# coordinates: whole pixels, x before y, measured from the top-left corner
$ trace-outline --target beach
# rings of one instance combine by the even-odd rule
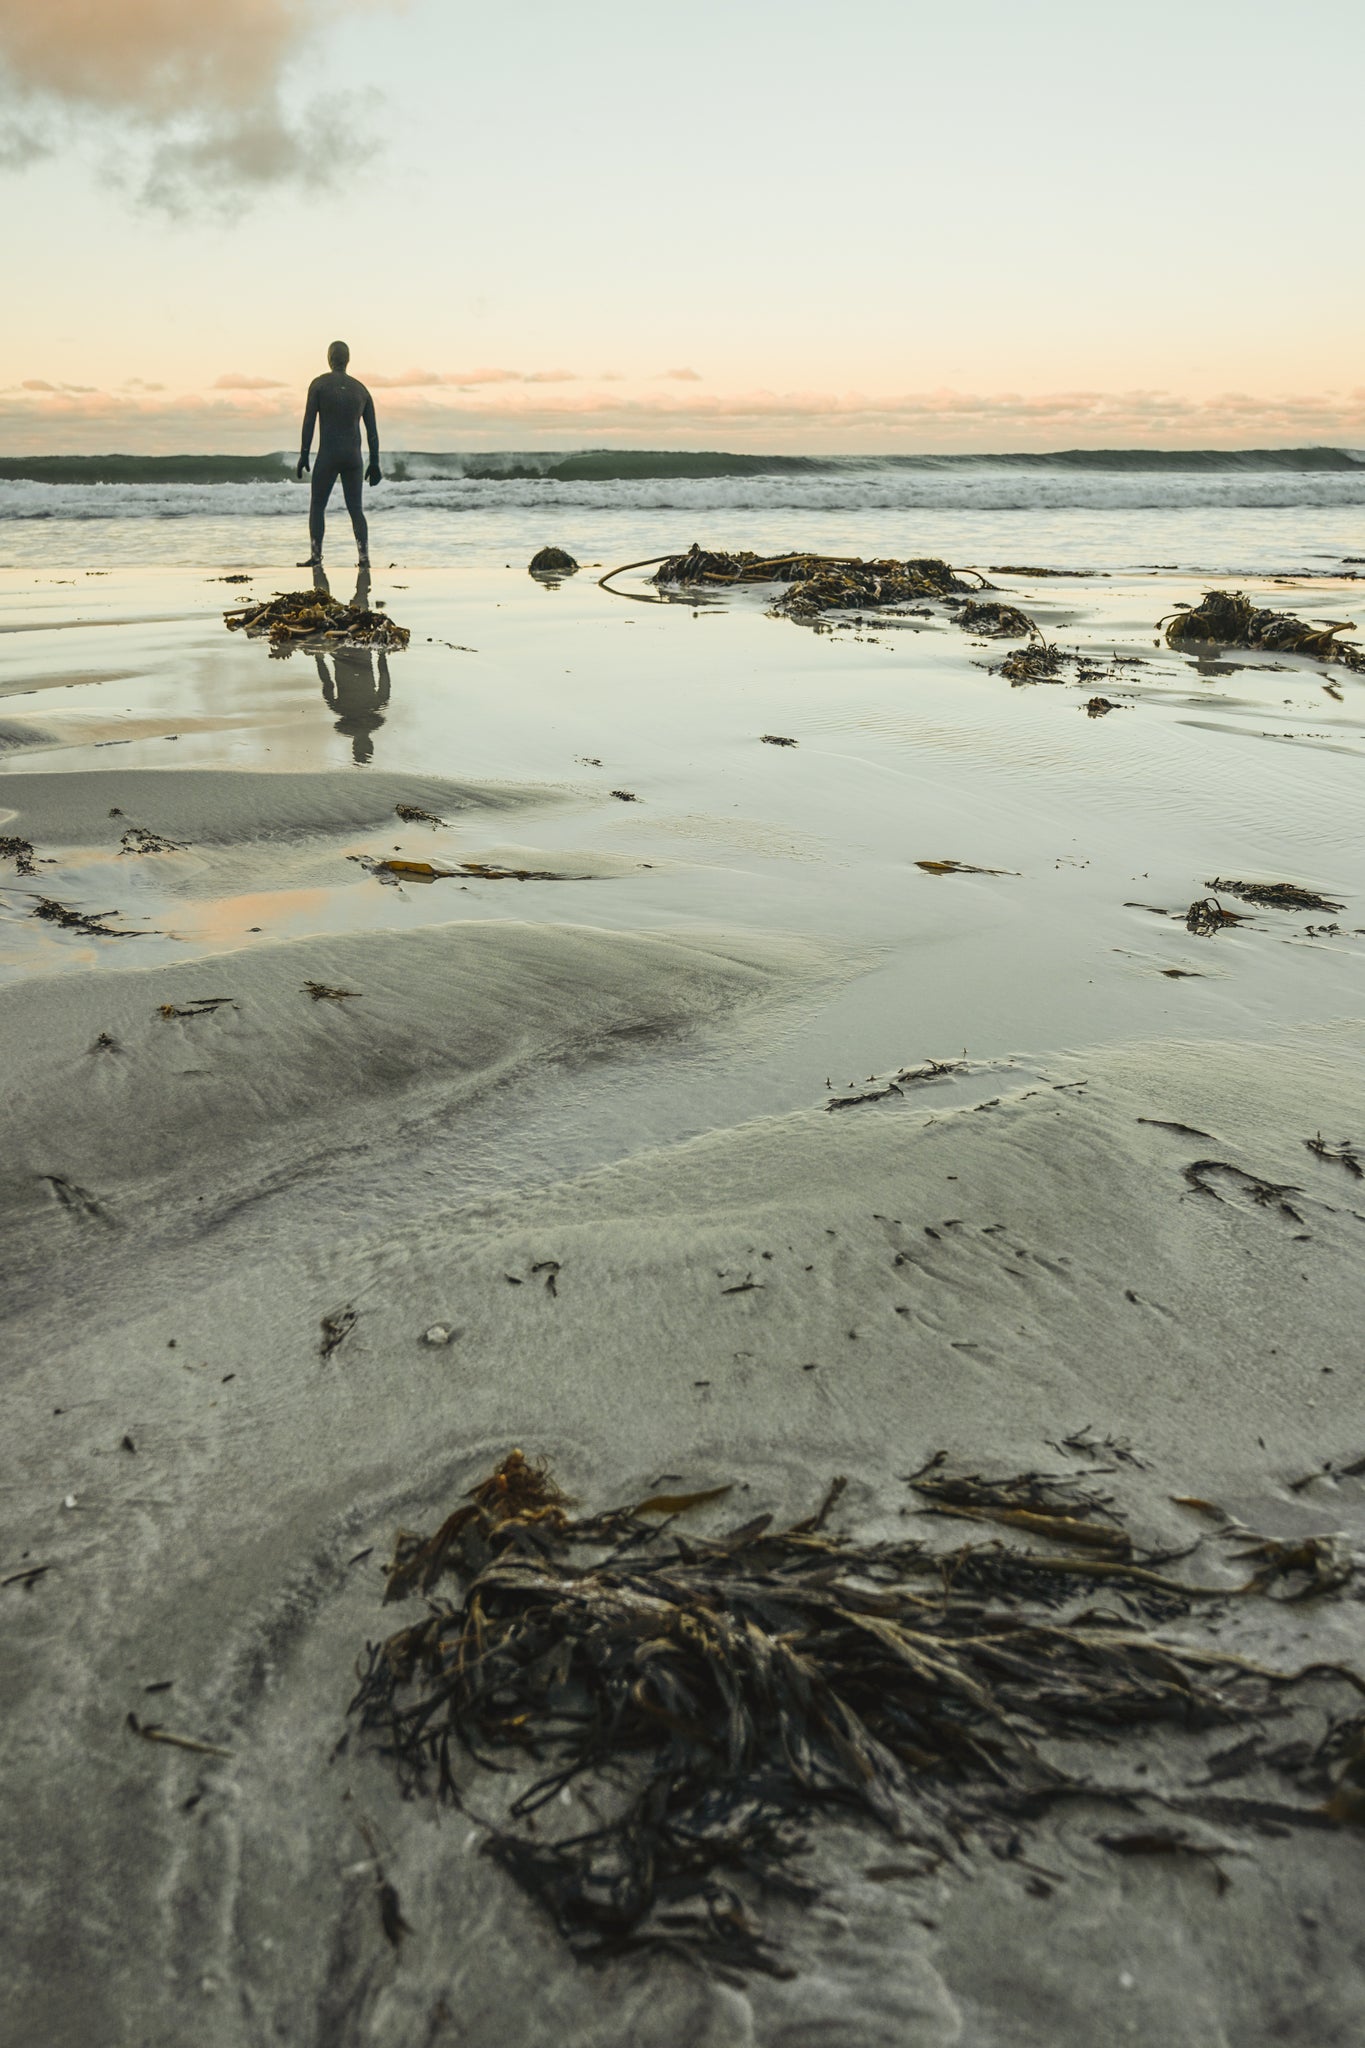
[[[0,862],[0,1004],[8,1064],[0,1146],[8,1452],[0,1501],[9,2039],[38,2044],[472,2043],[472,2048],[867,2044],[1348,2043],[1360,2013],[1359,1828],[1267,1820],[1292,1794],[1259,1762],[1205,1842],[1222,1856],[1115,1855],[1098,1843],[1113,1815],[1080,1799],[1035,1818],[1015,1858],[966,1841],[956,1861],[880,1877],[896,1846],[846,1813],[812,1827],[817,1907],[770,1906],[789,1975],[712,1972],[666,1952],[577,1964],[548,1915],[487,1857],[468,1814],[402,1795],[390,1764],[347,1720],[358,1656],[395,1625],[382,1576],[398,1529],[430,1530],[516,1445],[592,1509],[724,1485],[732,1494],[685,1519],[710,1536],[759,1512],[795,1522],[846,1476],[834,1527],[863,1537],[910,1528],[907,1478],[941,1450],[964,1472],[1101,1475],[1148,1552],[1230,1592],[1249,1570],[1205,1501],[1260,1537],[1365,1539],[1361,1384],[1365,1002],[1364,677],[1322,658],[1167,645],[1157,622],[1216,587],[1316,620],[1360,619],[1360,477],[1263,470],[1241,477],[949,476],[421,480],[374,496],[373,591],[411,642],[386,654],[272,650],[223,624],[225,609],[307,583],[271,484],[176,486],[225,496],[139,501],[136,486],[0,485],[0,833],[31,850]],[[1051,681],[1012,688],[1001,643],[958,628],[947,609],[834,617],[821,632],[769,614],[773,590],[660,592],[638,568],[603,590],[606,570],[690,543],[950,559],[1082,658]],[[1359,1661],[1358,1579],[1325,1597],[1232,1602],[1209,1627],[1276,1670]],[[1156,1730],[1109,1758],[1142,1825],[1203,1774],[1227,1731]],[[1309,1744],[1360,1702],[1330,1676],[1294,1692],[1293,1734]],[[584,566],[555,586],[526,574],[542,543],[568,546]],[[1325,907],[1256,902],[1237,883],[1290,883]],[[380,1865],[410,1931],[393,1940],[375,1904]],[[1231,916],[1191,930],[1189,906],[1212,897]],[[331,591],[353,595],[337,534]]]

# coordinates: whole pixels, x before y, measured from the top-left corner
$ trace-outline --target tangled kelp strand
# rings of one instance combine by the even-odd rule
[[[1339,641],[1338,635],[1356,630],[1353,622],[1314,625],[1294,615],[1258,607],[1241,591],[1209,591],[1197,607],[1181,606],[1174,614],[1158,622],[1171,648],[1191,641],[1295,653],[1340,663],[1357,671],[1365,671],[1365,647]]]
[[[385,1600],[426,1595],[425,1614],[366,1650],[350,1711],[393,1763],[408,1795],[425,1789],[481,1818],[468,1795],[505,1788],[502,1820],[483,1818],[486,1850],[551,1913],[576,1955],[591,1960],[643,1945],[679,1948],[747,1969],[783,1969],[754,1912],[762,1894],[809,1903],[817,1887],[794,1865],[822,1808],[856,1813],[934,1857],[958,1860],[973,1836],[1018,1854],[1016,1818],[1064,1798],[1114,1798],[1131,1811],[1142,1789],[1098,1785],[1058,1762],[1061,1744],[1123,1741],[1159,1722],[1187,1730],[1248,1723],[1275,1710],[1284,1688],[1307,1676],[1365,1682],[1335,1665],[1285,1673],[1187,1634],[1195,1603],[1263,1593],[1280,1567],[1314,1574],[1314,1559],[1273,1557],[1240,1589],[1184,1585],[1137,1550],[1109,1499],[1072,1477],[949,1475],[941,1453],[910,1482],[935,1509],[972,1509],[1108,1532],[1128,1554],[1039,1555],[996,1540],[947,1552],[915,1540],[858,1541],[826,1527],[843,1487],[836,1480],[819,1511],[784,1528],[762,1513],[718,1535],[683,1534],[676,1519],[724,1489],[652,1496],[634,1506],[581,1515],[544,1466],[513,1450],[430,1535],[399,1532]],[[1187,1620],[1179,1640],[1084,1605],[1098,1577],[1134,1611]],[[1285,1806],[1285,1813],[1323,1823],[1321,1808]],[[1325,1558],[1318,1591],[1341,1585]]]
[[[1227,893],[1254,904],[1285,909],[1305,909],[1330,913],[1340,913],[1345,905],[1290,883],[1257,883],[1224,878],[1206,880],[1205,887],[1211,891]]]
[[[408,647],[410,631],[392,621],[385,612],[341,603],[324,592],[312,589],[278,594],[267,601],[226,611],[223,619],[229,630],[242,630],[250,637],[269,637],[273,651],[287,653],[295,646],[358,647],[398,650]]]
[[[0,859],[12,860],[19,876],[35,876],[37,872],[33,844],[25,838],[11,835],[0,837]]]
[[[989,637],[1009,639],[1036,636],[1041,643],[1042,635],[1035,622],[1018,607],[1004,602],[967,600],[955,612],[955,622],[962,630]]]
[[[792,618],[806,624],[831,611],[876,610],[990,587],[978,571],[964,572],[977,578],[974,585],[940,558],[866,560],[823,556],[807,552],[788,552],[763,557],[747,551],[732,554],[708,550],[695,543],[686,553],[663,558],[650,580],[657,586],[722,588],[746,584],[782,583],[787,588],[770,609],[770,616]]]

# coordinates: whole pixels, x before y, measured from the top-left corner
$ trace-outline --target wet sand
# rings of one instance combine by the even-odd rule
[[[1365,1530],[1360,1479],[1291,1481],[1365,1451],[1359,1364],[1365,1200],[1305,1140],[1365,1136],[1361,998],[1365,857],[1355,821],[1365,682],[1311,663],[1191,662],[1153,647],[1152,623],[1190,584],[1140,576],[1010,590],[1056,635],[1107,657],[1104,681],[1015,691],[986,668],[1002,655],[936,620],[814,637],[746,602],[705,608],[613,605],[583,577],[553,593],[485,565],[377,583],[414,645],[338,710],[307,656],[283,663],[223,632],[205,571],[119,572],[91,599],[12,578],[0,594],[0,831],[33,841],[37,877],[0,868],[7,1078],[0,1157],[10,1455],[0,1510],[4,1586],[10,2038],[47,2044],[343,2042],[858,2044],[1350,2041],[1359,2013],[1358,1832],[1229,1833],[1231,1888],[1218,1897],[1199,1862],[1108,1857],[1084,1804],[1045,1823],[1027,1853],[1057,1877],[1046,1897],[985,1853],[956,1875],[885,1885],[863,1875],[887,1849],[870,1830],[830,1825],[815,1852],[829,1904],[781,1923],[794,1977],[723,1985],[664,1958],[583,1972],[455,1816],[402,1803],[383,1760],[339,1743],[356,1653],[386,1628],[380,1569],[397,1526],[430,1527],[513,1442],[546,1456],[585,1503],[626,1501],[670,1474],[796,1516],[847,1472],[843,1527],[895,1527],[910,1472],[939,1447],[974,1470],[1056,1469],[1075,1430],[1132,1446],[1108,1480],[1153,1545],[1200,1544],[1196,1570],[1236,1575],[1225,1547],[1170,1496],[1210,1495],[1263,1531]],[[1357,1660],[1358,1605],[1348,1594],[1235,1622],[1260,1656]],[[1215,875],[1297,881],[1345,904],[1340,916],[1261,909],[1211,939],[1188,934],[1182,913]],[[383,884],[352,855],[549,869],[566,880]],[[396,1953],[383,1938],[358,1818],[379,1831],[414,1934]],[[829,1095],[966,1048],[961,1072],[832,1114]],[[139,931],[121,939],[64,930],[31,915],[41,896]],[[231,1753],[223,1758],[137,1741],[129,1712]],[[1207,1156],[1241,1170],[1201,1196],[1185,1169]],[[1340,594],[1318,585],[1269,595],[1330,616]],[[181,843],[165,852],[120,852],[130,826]],[[933,876],[914,863],[944,857],[1006,872]],[[1179,1758],[1153,1738],[1150,1782],[1173,1784]],[[1251,1183],[1292,1185],[1294,1216],[1256,1199]],[[322,1321],[350,1309],[356,1322],[326,1357]]]

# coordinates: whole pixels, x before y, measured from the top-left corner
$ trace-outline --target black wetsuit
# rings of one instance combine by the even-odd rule
[[[357,545],[362,557],[368,551],[368,531],[362,504],[363,464],[360,429],[363,420],[367,438],[371,471],[378,470],[379,448],[373,399],[364,385],[344,371],[328,371],[310,384],[302,432],[301,465],[308,461],[315,425],[319,428],[318,456],[312,475],[309,530],[313,556],[321,556],[325,525],[325,510],[335,482],[340,478]]]

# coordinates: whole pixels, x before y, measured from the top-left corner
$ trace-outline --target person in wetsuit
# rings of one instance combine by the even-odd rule
[[[329,373],[316,378],[309,387],[297,474],[300,479],[309,471],[311,446],[315,427],[319,429],[318,460],[312,476],[309,522],[310,556],[301,566],[311,567],[321,564],[327,502],[339,477],[358,548],[359,566],[368,568],[368,530],[362,502],[362,459],[360,429],[363,420],[368,441],[369,465],[363,476],[373,487],[382,481],[374,403],[366,387],[347,373],[350,353],[347,343],[335,340],[328,348]]]

